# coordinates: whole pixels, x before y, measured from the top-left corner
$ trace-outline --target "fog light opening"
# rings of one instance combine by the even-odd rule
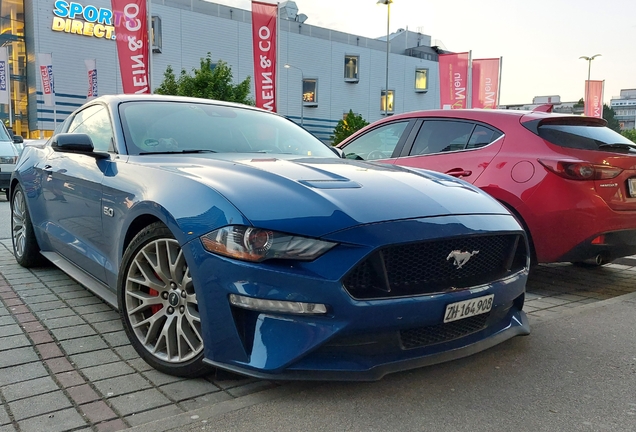
[[[313,315],[318,314],[327,314],[327,308],[325,304],[311,303],[295,302],[275,300],[260,299],[236,294],[230,294],[229,297],[230,303],[235,306],[241,308],[266,312],[271,312],[297,314],[309,314]]]

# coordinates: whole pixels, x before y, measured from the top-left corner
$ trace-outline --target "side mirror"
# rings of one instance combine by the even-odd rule
[[[51,137],[51,148],[55,151],[65,153],[72,153],[83,154],[101,159],[108,157],[108,153],[99,152],[95,152],[92,140],[87,134],[79,133],[61,133]]]
[[[13,142],[19,144],[24,142],[24,140],[22,136],[20,135],[14,135],[13,138]]]

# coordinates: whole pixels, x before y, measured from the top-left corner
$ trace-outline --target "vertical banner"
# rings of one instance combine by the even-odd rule
[[[55,98],[54,79],[52,63],[52,55],[49,53],[38,53],[37,56],[39,71],[43,96],[44,106],[55,106]]]
[[[97,69],[96,66],[96,59],[86,59],[85,62],[87,73],[88,82],[87,101],[98,97]]]
[[[252,1],[252,29],[254,64],[254,78],[256,101],[256,106],[273,112],[277,112],[276,89],[276,72],[277,19],[278,5]]]
[[[0,47],[0,104],[10,104],[10,78],[7,47]]]
[[[603,104],[602,100],[603,96],[603,87],[604,81],[592,80],[591,81],[585,80],[586,87],[584,103],[585,109],[585,116],[602,118],[603,112]]]
[[[111,0],[113,12],[113,23],[115,27],[117,50],[124,94],[136,94],[151,93],[149,81],[149,57],[147,15],[146,0]]]
[[[472,108],[493,109],[497,107],[499,80],[500,58],[494,58],[492,59],[475,59],[472,63]]]
[[[441,105],[443,109],[460,109],[467,108],[468,67],[469,59],[469,52],[464,53],[446,54],[439,54],[440,97]]]

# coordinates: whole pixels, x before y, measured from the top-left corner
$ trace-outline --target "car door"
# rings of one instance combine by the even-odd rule
[[[470,121],[451,119],[425,119],[422,123],[413,140],[406,143],[395,164],[405,166],[423,168],[452,175],[470,182],[474,183],[493,159],[500,149],[503,142],[503,133],[490,126]]]
[[[386,163],[394,163],[394,161],[389,159],[399,154],[407,141],[410,132],[416,122],[413,120],[403,119],[392,122],[382,124],[369,130],[348,143],[343,149],[346,158],[358,160],[380,160]]]
[[[98,158],[83,154],[52,151],[43,163],[43,191],[45,212],[49,220],[46,226],[46,233],[54,250],[82,269],[101,281],[105,280],[102,225],[102,183],[104,174],[111,162],[109,158]],[[98,103],[78,112],[68,124],[68,129],[64,132],[77,133],[85,133],[91,137],[95,151],[114,153],[113,142],[113,131],[107,109]]]

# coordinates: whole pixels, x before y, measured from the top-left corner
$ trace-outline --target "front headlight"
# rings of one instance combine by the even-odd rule
[[[16,164],[17,162],[18,157],[16,156],[0,156],[0,163],[5,164]]]
[[[210,252],[246,261],[259,262],[269,259],[286,259],[306,261],[314,260],[335,246],[335,243],[251,227],[243,226],[225,226],[200,237],[204,248]]]

